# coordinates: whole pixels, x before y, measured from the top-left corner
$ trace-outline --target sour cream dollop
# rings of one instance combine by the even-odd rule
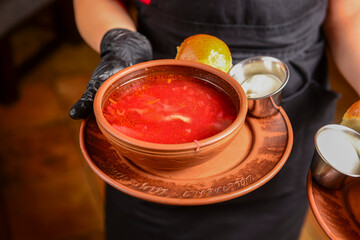
[[[280,79],[276,76],[272,74],[256,74],[245,80],[241,85],[243,88],[248,98],[258,98],[269,95],[270,94],[274,92],[281,87],[282,83]]]
[[[318,148],[321,153],[328,163],[336,169],[344,173],[349,174],[360,174],[360,159],[358,153],[359,149],[357,149],[356,145],[352,144],[351,137],[345,133],[331,130],[321,132],[318,136],[317,141]]]

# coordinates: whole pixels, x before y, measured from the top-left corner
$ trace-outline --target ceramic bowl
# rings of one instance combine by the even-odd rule
[[[155,169],[168,170],[174,170],[188,168],[202,163],[211,159],[221,152],[234,138],[238,134],[244,123],[247,113],[248,108],[246,95],[240,85],[229,75],[215,68],[204,64],[191,61],[168,59],[170,60],[155,60],[130,66],[115,74],[108,79],[102,84],[97,93],[94,100],[94,112],[98,126],[102,133],[118,152],[136,165]],[[237,115],[233,123],[221,132],[210,137],[196,142],[183,143],[179,144],[164,144],[145,142],[128,136],[114,129],[107,121],[104,116],[102,111],[104,103],[113,90],[120,86],[137,79],[151,75],[158,75],[161,74],[176,74],[195,77],[210,82],[223,90],[230,98],[236,110]]]

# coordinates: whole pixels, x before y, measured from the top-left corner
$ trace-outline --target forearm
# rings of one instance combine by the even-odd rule
[[[74,0],[73,2],[74,6],[75,18],[78,30],[80,34],[87,44],[95,50],[95,51],[100,52],[100,46],[101,40],[105,33],[109,30],[113,28],[123,28],[135,31],[136,27],[132,19],[125,8],[115,0]]]
[[[331,54],[339,70],[344,77],[360,96],[360,21],[360,0],[329,0],[329,5],[328,14],[324,26]]]

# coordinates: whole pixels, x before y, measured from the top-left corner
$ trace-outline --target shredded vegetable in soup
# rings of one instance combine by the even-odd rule
[[[140,140],[154,143],[171,144],[186,143],[207,138],[220,132],[229,126],[234,120],[236,116],[236,111],[231,100],[227,94],[215,86],[207,82],[190,76],[172,75],[158,75],[147,77],[134,81],[114,90],[107,99],[103,109],[104,116],[113,127],[122,133],[133,138]]]

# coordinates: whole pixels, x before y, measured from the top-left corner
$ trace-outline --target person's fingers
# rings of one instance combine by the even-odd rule
[[[145,36],[138,32],[134,32],[126,29],[112,29],[105,34],[102,40],[101,45],[101,55],[103,56],[109,53],[113,54],[119,59],[121,59],[131,65],[150,60],[152,59],[152,47],[150,42]]]
[[[93,101],[97,91],[104,81],[117,72],[129,66],[140,62],[147,61],[152,59],[152,49],[149,40],[143,35],[139,33],[124,29],[112,29],[107,32],[102,39],[101,48],[101,61],[93,73],[90,80],[87,85],[86,90],[81,99],[74,104],[70,110],[69,114],[72,119],[83,119],[88,117],[93,111]]]
[[[80,99],[73,105],[69,113],[69,116],[73,119],[84,119],[86,118],[92,113],[93,109],[93,101],[91,100],[86,100]]]
[[[87,85],[86,90],[80,100],[75,103],[70,110],[69,114],[71,118],[76,119],[83,119],[88,117],[92,113],[93,109],[93,102],[95,95],[97,91],[104,81],[117,72],[123,69],[127,65],[124,61],[118,60],[113,56],[109,56],[102,59],[102,60],[95,70],[90,80]]]

